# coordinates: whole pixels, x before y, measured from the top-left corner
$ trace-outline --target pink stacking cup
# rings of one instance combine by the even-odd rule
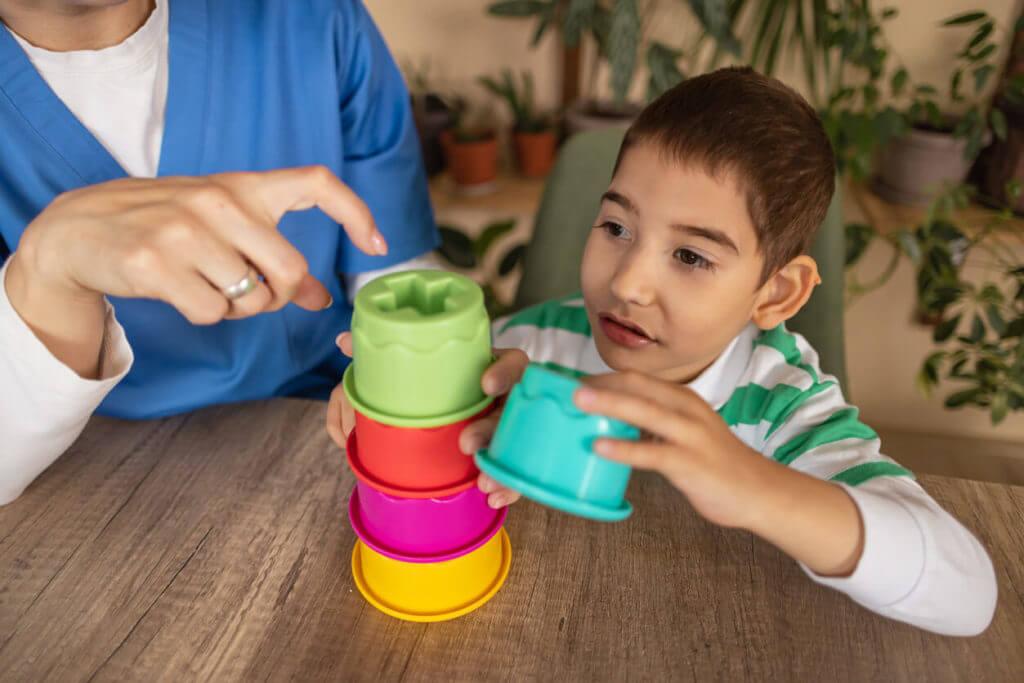
[[[349,513],[351,523],[361,541],[373,550],[392,559],[407,562],[440,562],[460,557],[482,546],[500,530],[507,514],[507,508],[494,509],[487,506],[486,497],[475,485],[459,493],[441,498],[400,498],[378,491],[359,479],[350,500]]]

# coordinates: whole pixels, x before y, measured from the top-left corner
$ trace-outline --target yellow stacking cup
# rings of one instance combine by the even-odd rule
[[[356,543],[352,556],[352,571],[357,587],[370,604],[389,615],[409,621],[428,622],[447,620],[461,616],[479,607],[493,597],[506,579],[510,567],[511,549],[507,533],[502,529],[478,549],[454,559],[433,563],[414,563],[395,560],[374,551],[360,541]]]

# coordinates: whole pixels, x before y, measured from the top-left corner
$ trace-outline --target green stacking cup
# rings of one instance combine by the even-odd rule
[[[490,324],[480,287],[466,276],[443,271],[421,270],[394,273],[375,279],[362,288],[356,296],[352,324],[354,389],[360,401],[376,411],[397,418],[424,418],[456,412],[483,401],[481,376],[492,361]]]

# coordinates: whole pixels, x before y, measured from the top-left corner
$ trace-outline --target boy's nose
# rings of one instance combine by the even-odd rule
[[[655,290],[653,281],[654,273],[652,268],[634,255],[627,255],[622,260],[611,282],[611,293],[621,301],[641,306],[646,306],[653,303],[655,296]]]

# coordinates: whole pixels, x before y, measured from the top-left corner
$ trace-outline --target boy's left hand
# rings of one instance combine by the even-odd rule
[[[600,456],[639,468],[658,471],[683,493],[696,510],[710,522],[723,526],[748,528],[757,506],[751,504],[760,489],[765,466],[772,464],[733,434],[718,413],[698,395],[687,387],[636,372],[625,372],[587,377],[582,381],[587,385],[576,392],[575,403],[584,412],[612,417],[636,426],[645,433],[639,441],[602,438],[595,440],[594,449]]]

